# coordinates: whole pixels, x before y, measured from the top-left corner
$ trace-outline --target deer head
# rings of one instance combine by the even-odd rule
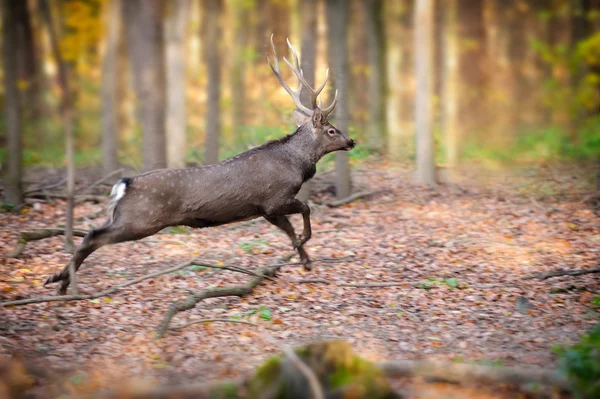
[[[271,69],[284,89],[288,92],[294,101],[296,108],[293,113],[295,121],[298,127],[311,132],[317,146],[321,149],[323,154],[329,153],[334,151],[343,150],[350,151],[355,145],[354,140],[350,139],[346,133],[339,130],[328,121],[328,115],[331,113],[337,102],[337,89],[335,92],[334,98],[328,107],[322,108],[321,100],[319,96],[326,84],[329,76],[329,69],[326,70],[325,78],[322,84],[315,89],[306,80],[300,67],[299,58],[294,48],[288,39],[286,39],[294,58],[294,65],[284,57],[283,58],[286,64],[292,69],[298,80],[298,87],[296,91],[292,90],[285,82],[282,76],[279,68],[279,64],[273,40],[272,34],[270,40],[273,53],[273,64],[267,55],[267,60]],[[301,103],[300,94],[303,88],[309,93],[310,99],[310,108]]]

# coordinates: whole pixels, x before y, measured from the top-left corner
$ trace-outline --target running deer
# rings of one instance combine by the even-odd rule
[[[113,186],[108,207],[108,221],[101,227],[90,231],[63,270],[47,278],[45,284],[61,282],[58,292],[64,295],[70,283],[69,267],[72,263],[76,271],[90,254],[104,245],[141,239],[155,234],[166,227],[182,225],[198,228],[210,227],[262,217],[285,232],[298,252],[305,270],[311,270],[311,261],[303,246],[311,238],[310,207],[295,198],[302,184],[314,176],[317,161],[326,154],[340,150],[351,150],[355,144],[353,140],[330,124],[327,118],[337,102],[337,90],[331,104],[323,109],[319,96],[328,80],[328,69],[324,81],[318,88],[312,88],[304,78],[296,51],[287,39],[287,43],[294,59],[293,64],[284,57],[284,61],[291,68],[298,80],[298,87],[295,92],[285,82],[281,74],[272,35],[273,64],[267,55],[268,64],[280,83],[293,99],[296,107],[293,113],[297,128],[294,133],[280,139],[269,142],[216,164],[182,169],[163,169],[121,179]],[[286,214],[303,214],[303,230],[301,236],[297,236]],[[310,107],[303,105],[299,98],[302,88],[310,94]]]

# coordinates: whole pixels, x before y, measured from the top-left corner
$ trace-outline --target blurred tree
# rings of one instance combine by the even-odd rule
[[[587,39],[592,32],[592,25],[590,19],[590,13],[592,6],[592,0],[572,0],[571,5],[571,24],[572,28],[571,35],[571,48],[576,49],[580,43]],[[576,107],[573,112],[570,119],[570,124],[571,136],[575,138],[577,130],[581,128],[589,113],[586,107]],[[588,72],[588,66],[586,62],[578,62],[573,67],[571,73],[571,85],[576,92]]]
[[[205,141],[205,155],[204,160],[205,164],[210,164],[218,162],[219,156],[220,114],[221,64],[220,57],[219,44],[221,37],[221,28],[220,23],[222,4],[222,0],[206,0],[203,2],[204,8],[203,17],[204,37],[204,57],[207,64],[207,95]]]
[[[433,0],[417,0],[415,7],[415,60],[416,82],[416,113],[417,143],[416,147],[417,163],[417,181],[423,184],[431,186],[436,185],[434,142],[432,125],[433,115],[432,109],[433,95],[433,51],[434,17]]]
[[[348,46],[347,39],[348,13],[349,3],[345,0],[327,0],[326,6],[327,10],[328,30],[328,62],[332,72],[333,81],[332,90],[338,90],[338,101],[334,111],[336,127],[344,132],[348,132],[349,120],[349,110],[348,81],[349,77]],[[335,154],[336,180],[336,197],[343,198],[349,196],[352,190],[349,160],[349,153],[338,150]]]
[[[119,103],[122,99],[118,97],[119,91],[118,86],[119,82],[117,66],[120,38],[122,34],[121,13],[121,0],[111,0],[106,3],[106,8],[104,25],[105,27],[105,38],[103,59],[102,66],[102,137],[103,159],[103,170],[105,174],[109,174],[119,168],[118,153],[118,137],[120,129],[118,111]]]
[[[191,0],[177,0],[169,3],[165,22],[166,46],[166,73],[167,83],[166,87],[167,101],[166,124],[167,158],[167,166],[173,168],[185,167],[187,118],[186,113],[186,98],[185,94],[186,84],[185,51],[185,34],[190,15]]]
[[[246,122],[246,114],[245,110],[246,106],[245,73],[249,58],[247,44],[248,39],[249,21],[250,4],[244,0],[236,0],[232,1],[233,15],[232,27],[234,31],[234,48],[232,56],[233,60],[231,71],[230,83],[232,90],[232,123],[234,132],[239,132]]]
[[[365,0],[363,3],[363,11],[365,16],[369,70],[368,91],[369,95],[368,99],[369,113],[367,129],[367,139],[370,147],[381,153],[387,139],[386,124],[386,105],[387,91],[386,52],[385,27],[383,15],[384,5],[384,0]]]
[[[459,20],[458,29],[460,58],[459,62],[460,78],[460,94],[459,115],[463,131],[471,137],[482,137],[487,115],[485,107],[486,105],[485,96],[487,85],[485,39],[486,32],[484,22],[484,0],[462,0],[458,9],[458,16]]]
[[[388,134],[387,147],[388,156],[392,159],[397,160],[402,159],[403,149],[403,134],[401,120],[402,96],[401,96],[403,84],[407,83],[402,81],[401,69],[403,58],[401,41],[391,40],[388,45],[387,54],[387,82],[389,82],[386,116],[386,129]],[[389,20],[385,25],[387,37],[401,37],[401,25],[399,22],[402,11],[402,5],[401,1],[385,2],[385,14]]]
[[[32,23],[32,16],[27,0],[15,3],[17,23],[19,27],[18,46],[19,50],[15,54],[17,58],[19,74],[18,79],[18,84],[21,92],[25,94],[21,99],[25,106],[23,110],[26,114],[25,116],[26,120],[33,120],[34,124],[39,119],[41,109],[40,102],[41,101],[40,94],[38,73],[39,67],[39,60],[37,54],[37,48]],[[37,133],[39,139],[44,135]]]
[[[304,76],[309,84],[314,87],[315,79],[316,57],[317,33],[317,12],[318,4],[317,0],[306,0],[298,2],[298,12],[300,16],[301,34],[301,66]],[[296,198],[305,203],[310,197],[312,181],[308,180],[302,186]],[[310,107],[310,97],[306,90],[302,90],[301,95],[301,100],[303,104]]]
[[[6,1],[2,10],[3,22],[3,66],[5,91],[4,100],[6,119],[6,136],[7,146],[6,150],[7,166],[5,177],[5,202],[15,205],[23,204],[22,181],[22,111],[18,83],[18,59],[14,56],[19,53],[19,37],[22,33],[23,26],[19,24],[18,14],[20,6],[19,2],[13,1]]]
[[[366,141],[366,135],[368,120],[368,100],[369,96],[368,83],[369,78],[368,73],[369,69],[368,60],[366,26],[366,17],[363,11],[363,0],[353,0],[350,5],[348,25],[352,27],[348,33],[349,57],[350,72],[351,76],[349,80],[349,105],[354,127],[360,134],[360,142],[363,146]]]
[[[445,154],[447,165],[451,168],[457,167],[458,162],[458,152],[460,136],[459,120],[458,115],[459,93],[458,85],[459,81],[459,48],[457,31],[458,27],[457,10],[457,0],[447,0],[443,10],[444,12],[444,51],[443,64],[444,70],[442,108],[442,123],[444,136]]]
[[[164,0],[128,0],[122,2],[123,17],[126,22],[127,40],[132,69],[134,87],[139,105],[139,116],[143,137],[143,164],[144,170],[166,167],[165,111],[166,107],[165,94],[164,40],[162,23],[164,12]]]

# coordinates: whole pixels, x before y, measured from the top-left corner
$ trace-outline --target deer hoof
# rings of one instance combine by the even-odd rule
[[[312,266],[312,262],[308,261],[304,263],[303,262],[303,266],[304,270],[309,271],[311,271],[313,267]]]

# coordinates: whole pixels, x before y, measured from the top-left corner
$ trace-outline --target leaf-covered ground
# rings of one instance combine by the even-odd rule
[[[247,298],[218,298],[205,301],[173,318],[172,327],[200,319],[240,319],[258,323],[280,342],[292,346],[330,338],[344,338],[361,354],[371,360],[427,358],[492,364],[553,366],[555,358],[551,350],[552,344],[573,342],[598,321],[598,309],[591,303],[600,289],[599,274],[536,280],[522,280],[529,275],[561,268],[580,269],[598,266],[600,257],[600,218],[580,200],[552,202],[475,187],[442,186],[435,190],[414,186],[407,171],[374,167],[354,173],[361,190],[382,191],[372,198],[336,208],[314,205],[312,216],[313,237],[306,247],[313,259],[344,258],[336,262],[315,262],[313,272],[304,272],[299,265],[283,267],[276,281],[265,281]],[[195,267],[130,286],[108,297],[85,301],[43,303],[0,309],[0,356],[16,352],[62,373],[68,390],[92,389],[118,378],[141,377],[164,381],[210,380],[244,375],[279,350],[251,325],[218,322],[194,325],[169,333],[163,340],[153,341],[154,332],[171,303],[185,298],[191,290],[245,283],[248,275]],[[79,290],[90,294],[201,255],[206,262],[252,269],[271,264],[293,253],[287,236],[263,220],[203,230],[177,228],[140,241],[104,247],[90,256],[78,273]],[[48,275],[62,268],[70,258],[63,248],[63,236],[29,243],[19,259],[0,259],[0,301],[55,294],[41,285]],[[10,253],[21,231],[63,224],[65,202],[42,203],[22,214],[1,214],[0,255]],[[105,204],[84,204],[76,208],[77,218],[100,211]],[[380,283],[384,282],[404,283],[387,287],[351,287],[339,283]],[[77,228],[87,229],[104,221],[103,217],[79,222]],[[301,217],[292,217],[297,232],[301,227]],[[490,398],[502,394],[489,391]]]

